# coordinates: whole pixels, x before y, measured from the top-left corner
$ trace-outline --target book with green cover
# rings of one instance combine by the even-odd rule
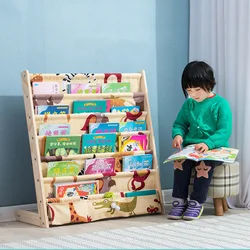
[[[94,153],[99,153],[114,152],[115,150],[116,137],[116,133],[100,133],[98,134],[86,134],[82,135],[82,152],[83,154]]]
[[[71,155],[80,154],[80,147],[81,137],[80,135],[78,136],[69,135],[65,136],[47,136],[46,138],[45,145],[44,156],[64,156]]]
[[[199,152],[195,150],[195,146],[193,145],[189,145],[181,150],[181,151],[176,152],[167,158],[163,163],[166,163],[172,161],[178,160],[189,159],[195,161],[211,160],[216,161],[220,161],[229,163],[233,163],[235,160],[237,156],[239,151],[238,149],[222,147],[210,150],[204,153],[199,153]]]
[[[130,82],[120,82],[118,83],[108,83],[102,84],[102,93],[126,93],[130,92]]]
[[[76,161],[55,161],[53,162],[48,162],[47,175],[47,177],[67,176],[77,176],[80,171],[81,171],[80,166],[80,164]]]

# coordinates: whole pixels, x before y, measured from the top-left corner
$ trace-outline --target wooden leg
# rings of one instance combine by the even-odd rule
[[[222,203],[224,212],[227,211],[228,211],[228,207],[227,203],[226,198],[222,198]]]
[[[223,208],[222,198],[215,198],[213,199],[215,211],[216,216],[223,216],[224,213]]]

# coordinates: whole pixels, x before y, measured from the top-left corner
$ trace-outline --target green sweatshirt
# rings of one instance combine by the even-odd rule
[[[228,141],[230,137],[232,129],[232,115],[229,103],[225,99],[220,96],[216,94],[214,97],[208,98],[201,102],[197,102],[190,98],[186,100],[178,114],[178,115],[173,125],[172,131],[172,135],[173,139],[176,135],[181,135],[183,139],[183,146],[191,144],[204,143],[211,149],[221,147],[228,147]]]

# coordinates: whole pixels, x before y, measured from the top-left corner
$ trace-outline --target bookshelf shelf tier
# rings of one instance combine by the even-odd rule
[[[103,219],[132,216],[146,214],[164,213],[157,157],[145,73],[142,69],[141,73],[110,73],[90,74],[78,73],[34,74],[26,70],[21,73],[23,93],[33,172],[37,202],[37,211],[17,210],[16,215],[17,220],[47,228],[54,225],[60,225],[83,222],[84,223]],[[47,136],[39,135],[39,129],[41,125],[66,124],[70,126],[70,134],[83,138],[88,132],[89,123],[122,123],[131,121],[146,121],[146,130],[140,131],[116,132],[116,138],[142,135],[147,137],[147,146],[144,150],[121,152],[116,144],[115,152],[111,152],[65,155],[59,155],[45,156],[44,149]],[[108,174],[100,173],[83,175],[83,171],[74,176],[46,176],[51,162],[77,161],[81,169],[84,169],[86,160],[98,158],[116,158],[116,164],[121,165],[124,156],[139,156],[141,155],[153,155],[152,169],[140,169],[129,172],[122,172],[118,171]],[[129,82],[131,87],[129,93],[102,93],[80,94],[68,94],[66,90],[69,84],[90,83],[91,80],[100,85],[113,82]],[[102,100],[107,100],[111,103],[111,107],[122,106],[140,106],[140,111],[135,113],[129,112],[82,113],[80,114],[72,113],[73,102],[77,100],[89,101]],[[61,183],[79,183],[86,181],[96,182],[99,192],[82,197],[78,196],[59,198],[53,196],[55,186]],[[60,94],[33,94],[33,84],[37,82],[56,82],[60,84]],[[69,114],[48,114],[38,115],[35,111],[35,107],[42,105],[69,105]],[[105,196],[112,192],[112,197]]]

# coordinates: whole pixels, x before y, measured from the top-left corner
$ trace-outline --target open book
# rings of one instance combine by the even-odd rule
[[[166,163],[172,161],[184,159],[188,159],[196,161],[209,160],[220,161],[229,163],[233,163],[235,160],[237,156],[239,151],[238,149],[228,148],[222,147],[210,150],[204,153],[200,153],[194,149],[194,145],[190,145],[173,154],[166,159],[163,163]]]

